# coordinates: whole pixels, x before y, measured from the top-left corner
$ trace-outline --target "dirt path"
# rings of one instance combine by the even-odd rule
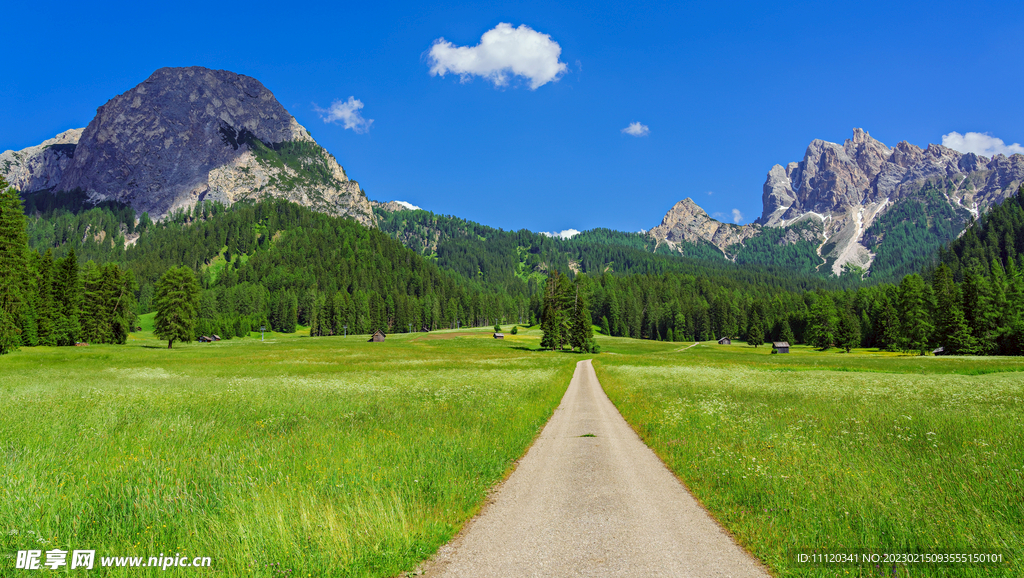
[[[479,578],[521,576],[593,576],[768,577],[763,568],[728,536],[630,428],[602,390],[589,360],[578,363],[573,379],[557,410],[525,457],[482,512],[454,541],[443,547],[425,568],[427,576]]]

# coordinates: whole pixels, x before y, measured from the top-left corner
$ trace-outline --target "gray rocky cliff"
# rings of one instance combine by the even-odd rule
[[[59,184],[64,173],[71,164],[76,146],[84,129],[80,128],[66,131],[38,145],[17,151],[10,150],[0,153],[0,174],[19,191],[28,192],[56,188]]]
[[[651,229],[648,234],[660,244],[664,243],[673,248],[683,242],[693,243],[708,242],[714,245],[724,252],[727,247],[743,241],[758,234],[761,227],[754,225],[742,226],[720,222],[712,218],[689,197],[675,204],[664,217],[660,225]]]
[[[902,141],[891,149],[861,129],[854,129],[852,138],[841,145],[820,140],[813,141],[808,147],[802,161],[771,167],[763,188],[763,213],[756,223],[769,227],[783,227],[809,217],[819,218],[824,226],[824,234],[832,249],[824,257],[831,261],[833,273],[840,274],[845,264],[869,267],[874,256],[862,243],[864,232],[877,217],[899,200],[930,186],[941,189],[950,204],[966,209],[976,216],[1013,193],[1024,179],[1024,155],[996,156],[991,159],[973,154],[964,154],[940,145],[933,144],[924,149]]]
[[[101,105],[94,120],[76,135],[61,134],[67,142],[58,148],[42,143],[43,150],[15,159],[19,153],[4,153],[9,177],[23,193],[43,189],[85,191],[93,201],[114,200],[131,205],[138,213],[146,212],[158,219],[177,209],[188,208],[203,200],[214,200],[229,204],[239,200],[272,197],[286,198],[324,213],[349,216],[370,227],[375,223],[370,203],[357,183],[349,179],[334,157],[325,151],[258,80],[226,71],[192,67],[160,69],[139,85]],[[35,168],[26,168],[25,158],[38,159]],[[22,164],[11,169],[16,160]]]

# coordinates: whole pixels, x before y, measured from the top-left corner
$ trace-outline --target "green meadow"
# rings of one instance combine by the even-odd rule
[[[0,453],[0,575],[13,575],[17,550],[96,549],[97,567],[101,556],[210,556],[213,574],[225,576],[391,576],[411,569],[445,543],[480,507],[489,489],[506,476],[553,412],[571,378],[577,356],[529,354],[516,347],[536,347],[538,336],[510,336],[500,343],[481,330],[388,336],[386,343],[366,343],[366,336],[315,338],[270,334],[208,344],[176,344],[170,351],[150,334],[151,315],[127,345],[68,348],[25,348],[0,359]],[[142,568],[92,571],[99,575],[155,575],[158,571]]]
[[[538,352],[539,330],[523,330],[498,342],[484,329],[389,335],[385,344],[366,343],[366,336],[312,338],[271,333],[209,344],[167,344],[153,338],[151,314],[127,345],[24,349],[0,358],[0,544],[0,575],[14,574],[14,551],[96,549],[96,556],[211,556],[210,574],[226,576],[392,576],[415,569],[479,510],[490,489],[508,474],[557,406],[581,354]],[[599,338],[603,353],[592,356],[601,383],[624,416],[724,527],[778,576],[983,576],[1024,574],[1024,359],[919,357],[863,351],[822,353],[798,346],[790,355],[771,355],[763,348]],[[798,551],[866,548],[900,552],[1000,550],[1008,560],[1000,566],[812,567],[794,562]],[[93,570],[108,576],[157,575],[153,568]]]
[[[778,576],[1017,576],[1024,575],[1024,372],[1023,358],[964,358],[907,356],[856,350],[849,354],[796,347],[790,355],[769,355],[769,349],[703,343],[687,349],[656,344],[615,355],[599,355],[594,364],[601,383],[624,417],[719,521]],[[860,549],[884,552],[993,551],[1004,553],[1003,565],[849,566],[812,566],[795,562],[800,551],[850,552]]]

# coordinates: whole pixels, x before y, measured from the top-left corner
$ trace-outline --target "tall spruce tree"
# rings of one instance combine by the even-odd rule
[[[542,337],[540,347],[554,350],[563,344],[563,313],[560,308],[561,303],[558,295],[559,287],[559,271],[552,271],[547,278],[544,289],[541,323]]]
[[[905,276],[899,287],[899,310],[902,328],[902,332],[899,339],[899,347],[905,351],[916,351],[923,355],[927,350],[934,329],[931,320],[929,301],[929,290],[920,275],[915,274]]]
[[[38,259],[37,274],[37,312],[39,344],[49,346],[56,345],[54,330],[55,317],[57,313],[53,297],[53,287],[55,270],[52,250],[48,248],[45,253]]]
[[[756,348],[764,343],[765,328],[763,319],[759,306],[753,306],[749,318],[749,324],[747,332],[747,343]]]
[[[779,336],[780,341],[786,342],[792,345],[796,343],[794,335],[789,322],[787,318],[783,318],[780,329]]]
[[[169,269],[158,281],[155,290],[155,304],[157,310],[154,333],[160,339],[168,339],[168,349],[172,348],[173,341],[192,342],[198,317],[200,286],[192,270],[187,267],[182,266]]]
[[[22,342],[22,322],[27,303],[26,286],[27,261],[26,256],[28,247],[23,210],[20,194],[0,176],[0,355],[16,349]]]
[[[827,350],[836,344],[838,317],[835,305],[831,297],[827,294],[820,294],[812,307],[809,331],[810,335],[810,343],[821,350]]]
[[[838,321],[836,339],[836,345],[849,353],[852,348],[860,345],[861,336],[860,329],[860,323],[852,310],[847,307],[842,307],[838,313]]]
[[[578,349],[582,352],[590,352],[593,347],[593,330],[591,313],[588,304],[590,291],[585,276],[579,275],[576,279],[569,340],[572,349]]]

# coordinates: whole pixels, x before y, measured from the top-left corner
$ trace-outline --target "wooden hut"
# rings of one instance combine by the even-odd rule
[[[944,347],[939,347],[936,349],[934,349],[932,353],[936,356],[945,355],[945,352]]]
[[[495,332],[493,335],[493,338],[496,339],[504,339],[504,334],[499,332]]]
[[[773,348],[772,353],[789,353],[790,346],[788,342],[782,341],[784,342],[773,342]]]
[[[384,342],[386,336],[381,330],[376,330],[368,341],[371,342]]]
[[[731,345],[731,339],[727,337],[724,337],[718,340],[718,344],[725,345]]]

